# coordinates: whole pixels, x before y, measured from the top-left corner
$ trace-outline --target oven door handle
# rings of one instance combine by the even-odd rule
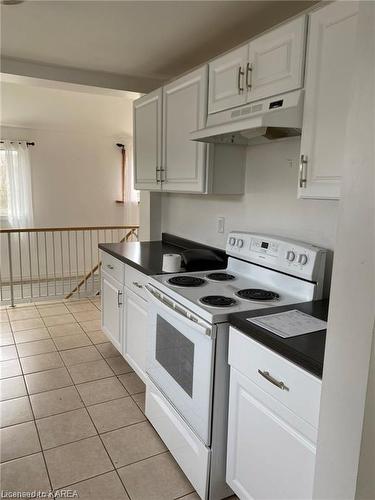
[[[169,313],[178,314],[180,319],[191,326],[195,325],[194,328],[204,334],[212,337],[213,333],[212,328],[205,326],[188,316],[188,313],[184,314],[183,309],[178,307],[174,307],[172,303],[168,303],[161,297],[149,286],[145,285],[143,289],[144,289],[151,300],[164,310]]]

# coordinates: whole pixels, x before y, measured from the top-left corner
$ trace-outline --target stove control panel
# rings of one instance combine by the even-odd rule
[[[239,258],[246,261],[251,262],[295,276],[312,281],[323,281],[326,255],[326,250],[322,248],[306,243],[286,238],[276,237],[271,235],[240,232],[231,232],[227,240],[226,251],[228,255]]]

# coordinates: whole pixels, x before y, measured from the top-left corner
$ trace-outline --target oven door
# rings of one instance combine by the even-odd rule
[[[149,322],[147,364],[146,370],[150,378],[172,405],[206,445],[210,445],[211,431],[211,412],[214,360],[215,342],[214,328],[210,325],[171,300],[152,287],[147,286],[146,290],[149,297]]]

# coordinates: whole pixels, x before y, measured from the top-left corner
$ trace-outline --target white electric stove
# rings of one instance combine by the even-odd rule
[[[240,232],[234,232],[229,235],[226,250],[229,257],[226,270],[153,276],[145,289],[149,297],[149,321],[147,371],[149,378],[146,393],[146,414],[189,479],[202,499],[216,500],[230,495],[231,491],[225,482],[226,428],[229,371],[227,361],[228,335],[229,328],[228,317],[230,313],[280,306],[322,298],[326,251],[312,245],[273,236]]]

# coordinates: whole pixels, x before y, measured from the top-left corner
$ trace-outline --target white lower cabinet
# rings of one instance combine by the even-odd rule
[[[123,285],[110,275],[103,270],[101,277],[101,298],[102,302],[101,319],[102,329],[109,339],[118,350],[120,353],[122,350],[122,327],[123,305]]]
[[[142,380],[146,382],[146,345],[148,322],[148,305],[143,287],[147,284],[147,276],[105,252],[101,252],[101,258],[102,262],[101,291],[102,308],[101,319],[102,330]]]
[[[314,477],[317,429],[294,411],[296,407],[293,399],[296,395],[303,395],[306,390],[312,390],[312,400],[316,400],[316,393],[320,386],[320,380],[231,327],[229,348],[230,380],[227,462],[227,482],[240,499],[253,500],[306,500],[312,498]],[[260,370],[275,381],[283,381],[288,390],[279,388],[258,372]],[[313,415],[307,420],[315,421],[316,408],[312,408]],[[249,371],[243,361],[246,357]],[[274,395],[276,390],[280,392],[280,397]],[[292,403],[288,409],[288,396]],[[285,362],[285,371],[282,363]]]
[[[123,356],[140,377],[145,381],[146,377],[146,338],[148,322],[148,316],[147,301],[134,293],[125,286],[124,309],[124,335]]]

